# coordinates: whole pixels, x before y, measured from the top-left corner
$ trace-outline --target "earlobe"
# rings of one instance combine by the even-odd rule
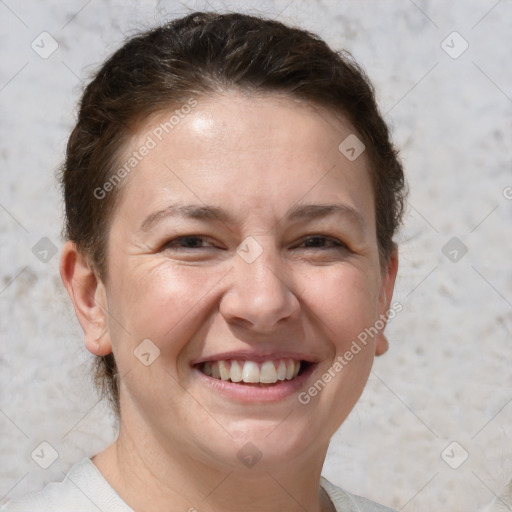
[[[106,355],[112,352],[111,344],[108,329],[108,315],[105,288],[103,283],[89,262],[87,257],[80,253],[73,242],[67,241],[62,250],[60,265],[60,276],[73,304],[79,322],[84,332],[84,339],[86,347],[91,353],[100,356]]]
[[[377,335],[375,351],[375,355],[378,356],[382,355],[388,351],[389,347],[389,343],[386,336],[385,336],[383,332],[381,332]]]
[[[384,324],[384,325],[377,335],[375,349],[375,355],[379,356],[387,352],[389,345],[387,338],[384,333],[394,288],[396,277],[398,270],[398,249],[396,245],[388,260],[386,268],[383,272],[382,276],[381,291],[379,299],[379,308],[380,318]]]

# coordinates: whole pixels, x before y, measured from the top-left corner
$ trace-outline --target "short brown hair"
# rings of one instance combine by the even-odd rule
[[[99,277],[105,280],[108,231],[111,218],[122,187],[115,187],[106,197],[99,199],[94,192],[111,178],[119,163],[119,156],[128,138],[148,116],[184,102],[192,96],[207,96],[221,90],[237,89],[249,92],[271,92],[283,93],[344,115],[351,123],[366,147],[375,199],[377,237],[381,263],[385,263],[394,249],[393,237],[401,221],[405,195],[403,170],[386,125],[377,107],[372,86],[365,73],[347,51],[334,51],[319,37],[307,31],[287,26],[277,21],[238,13],[222,14],[196,12],[131,38],[104,63],[85,89],[81,100],[77,122],[69,138],[65,160],[61,167],[61,177],[66,213],[65,236],[76,244],[79,250],[89,258]],[[115,412],[119,415],[119,393],[116,363],[112,354],[96,359],[96,384],[112,402]]]

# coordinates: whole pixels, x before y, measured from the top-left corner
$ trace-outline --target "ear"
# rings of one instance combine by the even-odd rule
[[[74,306],[75,312],[84,332],[85,347],[92,353],[98,356],[106,355],[112,352],[111,344],[108,329],[108,316],[105,286],[99,278],[86,257],[80,253],[73,242],[67,241],[62,250],[60,265],[60,272],[61,278]]]
[[[379,298],[379,317],[386,325],[387,321],[387,318],[391,303],[398,267],[398,248],[395,246],[390,256],[385,269],[383,270],[382,275],[381,290]],[[377,357],[383,354],[388,350],[389,346],[388,340],[384,334],[385,325],[379,332],[376,337],[376,342],[375,353]]]

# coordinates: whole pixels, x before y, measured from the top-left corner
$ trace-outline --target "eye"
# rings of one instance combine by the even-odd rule
[[[301,248],[300,246],[303,245],[305,249],[318,249],[322,250],[333,249],[349,249],[343,242],[333,238],[320,235],[316,235],[305,238],[298,247]]]
[[[194,235],[192,236],[185,236],[174,239],[168,242],[164,245],[164,249],[175,250],[186,250],[195,249],[210,248],[214,246],[211,244],[206,246],[203,244],[208,243],[207,237]]]
[[[163,249],[168,250],[190,250],[216,248],[214,242],[207,237],[198,235],[190,235],[176,238],[168,242],[164,245]],[[342,241],[333,238],[321,235],[314,235],[306,238],[296,247],[300,249],[318,249],[322,250],[335,249],[349,249]]]

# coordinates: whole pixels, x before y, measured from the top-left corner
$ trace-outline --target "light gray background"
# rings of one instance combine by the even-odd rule
[[[377,361],[363,398],[333,440],[323,474],[338,485],[404,511],[475,511],[490,501],[512,476],[511,279],[510,193],[511,188],[512,5],[510,1],[461,0],[323,1],[180,2],[75,0],[66,2],[0,0],[0,196],[1,250],[0,313],[1,335],[0,368],[0,503],[41,487],[46,482],[60,479],[72,463],[103,448],[114,436],[107,408],[97,398],[88,376],[90,357],[82,347],[81,331],[60,282],[57,254],[44,263],[33,254],[32,247],[44,236],[60,248],[61,202],[54,176],[71,129],[83,79],[133,32],[196,9],[243,10],[272,17],[316,31],[334,47],[349,49],[373,78],[381,106],[402,154],[411,190],[405,226],[401,234],[401,264],[395,297],[405,307],[389,326],[390,352]],[[31,452],[44,440],[56,449],[60,458],[45,471],[33,462]],[[468,50],[454,60],[440,45],[455,30],[470,44]],[[45,60],[30,47],[45,30],[58,42],[58,49]],[[443,246],[455,236],[469,249],[455,264],[442,253]],[[453,466],[465,449],[470,457],[455,470],[440,455],[453,440],[462,446],[446,452]],[[461,44],[451,36],[446,43],[458,50]]]

